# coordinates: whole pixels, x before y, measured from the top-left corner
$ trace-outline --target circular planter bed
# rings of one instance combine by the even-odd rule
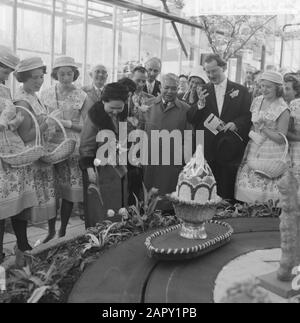
[[[0,302],[66,302],[71,292],[83,278],[86,273],[99,261],[112,258],[108,254],[121,248],[127,264],[125,272],[133,272],[131,264],[127,262],[124,246],[129,243],[141,240],[140,251],[133,250],[133,258],[139,255],[145,260],[138,268],[147,275],[140,278],[139,284],[129,280],[124,281],[131,289],[136,290],[135,284],[141,287],[138,298],[130,299],[124,298],[128,301],[143,301],[146,294],[140,294],[145,292],[145,281],[152,281],[151,270],[159,264],[154,260],[149,259],[144,243],[147,236],[157,229],[179,224],[179,220],[173,216],[162,216],[160,212],[155,211],[156,204],[159,199],[155,190],[146,193],[144,201],[138,202],[136,206],[120,210],[122,221],[116,223],[107,221],[90,230],[82,236],[72,238],[68,240],[58,240],[37,248],[30,259],[26,268],[17,270],[12,268],[7,270],[7,292],[0,295]],[[268,218],[268,214],[262,213],[260,205],[258,214],[263,214],[264,218],[252,216],[255,208],[251,207],[239,206],[234,207],[228,206],[220,208],[221,212],[215,220],[228,223],[234,230],[236,235],[243,233],[277,231],[279,227],[278,213],[273,213],[274,218]],[[231,243],[223,248],[230,248]],[[215,251],[206,257],[214,255]],[[275,211],[271,208],[267,207],[268,210]],[[121,282],[118,287],[122,288]],[[106,250],[114,246],[115,248]]]

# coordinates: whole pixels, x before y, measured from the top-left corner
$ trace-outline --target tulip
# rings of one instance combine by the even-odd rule
[[[99,167],[101,164],[101,160],[100,160],[96,158],[94,161],[94,165],[95,167]]]
[[[110,208],[107,212],[107,216],[110,218],[113,218],[115,215],[115,211],[111,209]]]

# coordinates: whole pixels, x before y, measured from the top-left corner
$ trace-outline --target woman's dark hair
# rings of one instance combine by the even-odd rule
[[[70,67],[74,73],[74,75],[73,82],[77,80],[80,74],[78,69],[76,67],[70,66]],[[58,70],[62,67],[57,67],[52,70],[51,77],[55,80],[57,81],[58,79],[58,75],[57,77]]]
[[[296,97],[299,98],[300,96],[300,81],[295,75],[291,74],[288,74],[284,75],[284,82],[287,83],[291,82],[293,87],[293,89],[296,93]]]
[[[33,69],[33,70],[21,72],[15,72],[14,74],[18,82],[23,83],[29,80],[32,76],[32,71],[35,70],[42,69],[44,74],[46,74],[47,68],[48,67],[44,66],[42,67]]]
[[[204,63],[210,63],[215,60],[217,62],[218,66],[223,67],[227,67],[227,62],[217,54],[209,54],[205,59]]]
[[[179,79],[182,78],[184,78],[188,80],[188,76],[183,74],[181,74],[180,76],[179,74]]]
[[[12,70],[10,71],[14,71],[15,70],[10,67],[0,62],[0,68]]]
[[[283,85],[276,84],[276,96],[279,98],[284,96],[284,90]]]
[[[117,82],[127,87],[128,91],[132,93],[134,93],[136,90],[136,83],[129,78],[128,78],[125,77],[121,79]]]
[[[136,72],[140,72],[144,74],[147,74],[148,72],[146,68],[142,66],[137,66],[133,69],[132,74],[134,74]]]
[[[114,83],[110,83],[105,86],[103,90],[102,95],[101,97],[103,102],[108,102],[114,100],[120,100],[124,102],[126,102],[128,98],[128,95],[129,91],[127,87],[127,86],[124,85],[119,83],[120,82],[116,82]]]

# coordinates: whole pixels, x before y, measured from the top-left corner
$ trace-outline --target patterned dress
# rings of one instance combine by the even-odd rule
[[[299,184],[300,184],[300,141],[290,141],[290,152],[292,167]],[[295,99],[297,100],[292,101],[290,105],[291,114],[291,118],[293,118],[293,127],[288,130],[296,135],[300,136],[300,99]]]
[[[0,220],[2,220],[17,215],[26,209],[34,206],[38,203],[36,198],[32,171],[28,167],[16,168],[11,167],[0,159]],[[6,86],[0,84],[0,117],[1,123],[7,126],[8,122],[16,116],[16,109],[12,102],[10,91]],[[0,147],[7,147],[7,139],[9,140],[10,144],[13,143],[15,147],[24,148],[24,143],[18,134],[9,130],[6,130],[6,138],[5,140],[3,132],[0,132]]]
[[[262,145],[258,146],[253,140],[250,140],[246,149],[243,160],[238,172],[235,188],[235,198],[240,201],[251,203],[257,202],[262,203],[270,201],[277,202],[280,198],[280,194],[277,185],[281,178],[271,179],[258,175],[250,168],[248,166],[247,161],[259,155],[263,160],[272,160],[281,158],[285,149],[285,145],[280,145],[271,140],[266,138]],[[261,107],[263,102],[263,96],[259,96],[253,101],[251,109],[252,115],[252,120],[253,124],[261,120],[265,121],[266,126],[272,130],[276,131],[278,127],[278,119],[285,111],[289,109],[288,106],[282,98],[280,98],[270,105],[265,111],[261,111]],[[253,126],[252,130],[258,133],[260,131]],[[289,157],[287,157],[287,161],[289,161]]]
[[[0,84],[0,101],[1,109],[0,124],[7,126],[9,121],[13,119],[16,115],[16,109],[13,104],[10,92],[10,91],[11,90],[2,84]]]
[[[80,133],[70,129],[66,129],[67,136],[76,140],[77,144],[73,155],[67,160],[56,165],[56,171],[58,186],[59,197],[63,199],[74,203],[79,202],[83,202],[83,190],[82,173],[79,164],[79,155]],[[59,110],[61,113],[60,118],[64,120],[71,120],[74,124],[83,125],[82,110],[84,104],[87,97],[87,95],[82,89],[75,89],[71,92],[62,100],[58,100],[57,89],[57,85],[54,86],[42,92],[41,98],[43,103],[52,110]]]
[[[27,167],[33,171],[35,195],[38,202],[37,205],[30,209],[26,210],[24,218],[34,224],[42,223],[56,217],[57,204],[56,188],[56,182],[55,171],[53,165],[49,165],[39,161]],[[31,111],[36,117],[39,123],[49,111],[41,103],[37,96],[27,93],[22,87],[16,92],[15,101],[25,101],[31,106]],[[25,144],[30,145],[34,143],[33,141]]]

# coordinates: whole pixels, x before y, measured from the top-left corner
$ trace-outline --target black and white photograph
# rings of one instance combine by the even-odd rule
[[[183,320],[203,317],[199,303],[300,303],[300,0],[0,0],[0,303],[42,303],[97,304],[97,320],[114,319],[126,320],[176,318]]]

